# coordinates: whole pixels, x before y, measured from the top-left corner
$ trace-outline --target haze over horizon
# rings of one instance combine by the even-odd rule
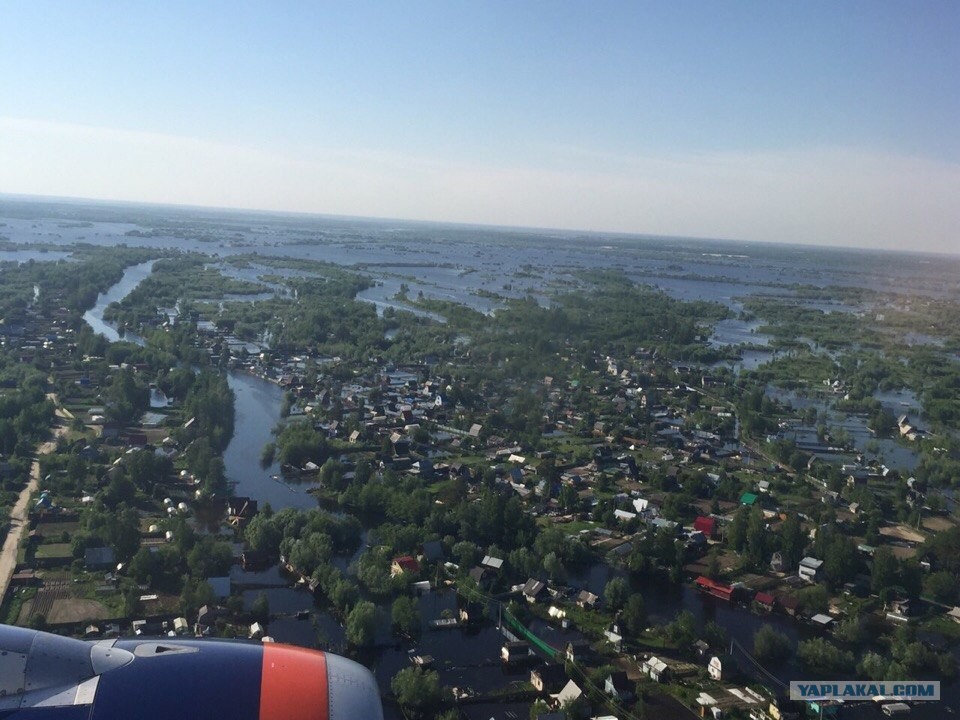
[[[284,2],[265,7],[220,3],[114,6],[99,2],[71,5],[40,2],[7,8],[0,71],[0,193],[538,228],[951,252],[960,250],[960,82],[960,50],[954,40],[960,25],[960,4],[930,0],[907,5],[898,2],[676,4],[449,2],[322,4]]]

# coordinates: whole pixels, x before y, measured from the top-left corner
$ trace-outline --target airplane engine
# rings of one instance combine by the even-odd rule
[[[282,644],[239,641],[171,638],[149,639],[117,639],[88,642],[23,628],[0,625],[0,720],[166,720],[170,718],[252,720],[383,720],[379,692],[371,672],[357,663],[335,655]]]

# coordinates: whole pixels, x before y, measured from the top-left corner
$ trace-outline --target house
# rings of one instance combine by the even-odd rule
[[[123,428],[122,424],[115,422],[104,422],[99,431],[99,437],[104,440],[118,438]]]
[[[746,506],[752,506],[756,503],[758,499],[757,495],[753,493],[746,492],[741,495],[740,500],[740,504]]]
[[[813,625],[822,629],[828,629],[833,623],[833,618],[825,614],[819,613],[814,615],[810,619],[810,621]]]
[[[531,656],[528,642],[518,641],[509,641],[504,644],[501,649],[501,658],[502,662],[510,664],[515,664],[519,662],[526,662]]]
[[[480,564],[482,566],[493,570],[498,571],[502,568],[504,561],[503,559],[488,555],[485,555]]]
[[[532,669],[530,679],[531,684],[538,692],[551,694],[559,692],[568,680],[564,666],[557,663],[550,663]]]
[[[955,606],[951,610],[946,613],[948,617],[950,617],[955,623],[960,623],[960,607]]]
[[[737,669],[736,662],[732,656],[727,654],[721,654],[712,656],[708,665],[708,673],[711,679],[718,681],[724,681],[729,679],[736,675]]]
[[[662,659],[652,656],[644,661],[640,669],[656,682],[668,682],[671,677],[671,669]]]
[[[552,704],[558,708],[562,707],[578,699],[584,693],[574,680],[569,680],[565,686],[557,694],[551,694]]]
[[[786,571],[788,568],[788,563],[781,552],[777,551],[772,554],[770,564],[770,568],[773,572],[780,573]]]
[[[572,662],[585,662],[592,658],[593,652],[589,642],[584,639],[567,642],[565,653],[567,661]]]
[[[765,611],[770,612],[774,610],[776,603],[776,597],[771,594],[763,592],[758,592],[754,597],[754,601],[759,608]]]
[[[734,600],[737,593],[737,588],[733,586],[727,585],[710,579],[704,576],[699,576],[695,581],[695,586],[701,591],[724,600],[730,601]]]
[[[530,577],[523,587],[522,592],[523,595],[529,603],[535,603],[546,591],[547,587],[545,583]]]
[[[586,590],[581,590],[576,597],[576,604],[580,607],[586,609],[591,609],[596,608],[599,603],[599,597],[593,593]]]
[[[619,624],[615,621],[603,632],[606,639],[611,645],[613,650],[619,653],[622,649],[622,642],[623,638]]]
[[[911,602],[909,598],[897,598],[889,601],[886,606],[886,612],[889,619],[900,621],[904,621],[909,619],[911,612]]]
[[[800,561],[799,568],[799,577],[811,583],[816,583],[819,579],[820,570],[824,561],[807,556]]]
[[[113,548],[107,547],[98,547],[96,548],[87,548],[84,554],[84,564],[87,569],[95,570],[113,568],[116,563],[115,554]]]
[[[711,539],[715,538],[716,534],[716,519],[709,517],[700,516],[695,519],[693,524],[694,530],[703,533],[704,536]]]
[[[606,694],[616,699],[623,701],[629,701],[635,696],[635,689],[633,683],[628,680],[626,672],[622,671],[616,671],[609,674],[605,681],[604,690]]]
[[[798,599],[794,597],[785,595],[781,595],[777,599],[778,604],[788,616],[795,617],[799,610],[800,605]]]
[[[411,556],[405,555],[393,559],[391,566],[391,577],[395,577],[404,573],[418,574],[420,571],[420,566],[417,560]]]

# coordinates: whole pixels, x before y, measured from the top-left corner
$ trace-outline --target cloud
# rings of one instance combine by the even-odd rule
[[[844,147],[660,157],[602,154],[575,147],[545,148],[549,162],[527,161],[503,166],[361,149],[292,146],[285,149],[241,147],[193,138],[0,116],[0,192],[309,212],[642,233],[956,252],[960,246],[960,165]]]

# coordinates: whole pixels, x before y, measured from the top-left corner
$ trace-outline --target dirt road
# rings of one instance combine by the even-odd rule
[[[39,460],[33,460],[29,482],[20,495],[10,514],[9,529],[0,554],[0,602],[5,597],[12,577],[16,568],[18,547],[28,525],[29,504],[32,494],[39,488],[40,474]],[[54,429],[54,439],[40,445],[37,450],[38,455],[47,454],[55,450],[57,438],[67,430],[65,412],[57,408],[58,425]],[[51,395],[47,396],[56,403],[56,398]]]

